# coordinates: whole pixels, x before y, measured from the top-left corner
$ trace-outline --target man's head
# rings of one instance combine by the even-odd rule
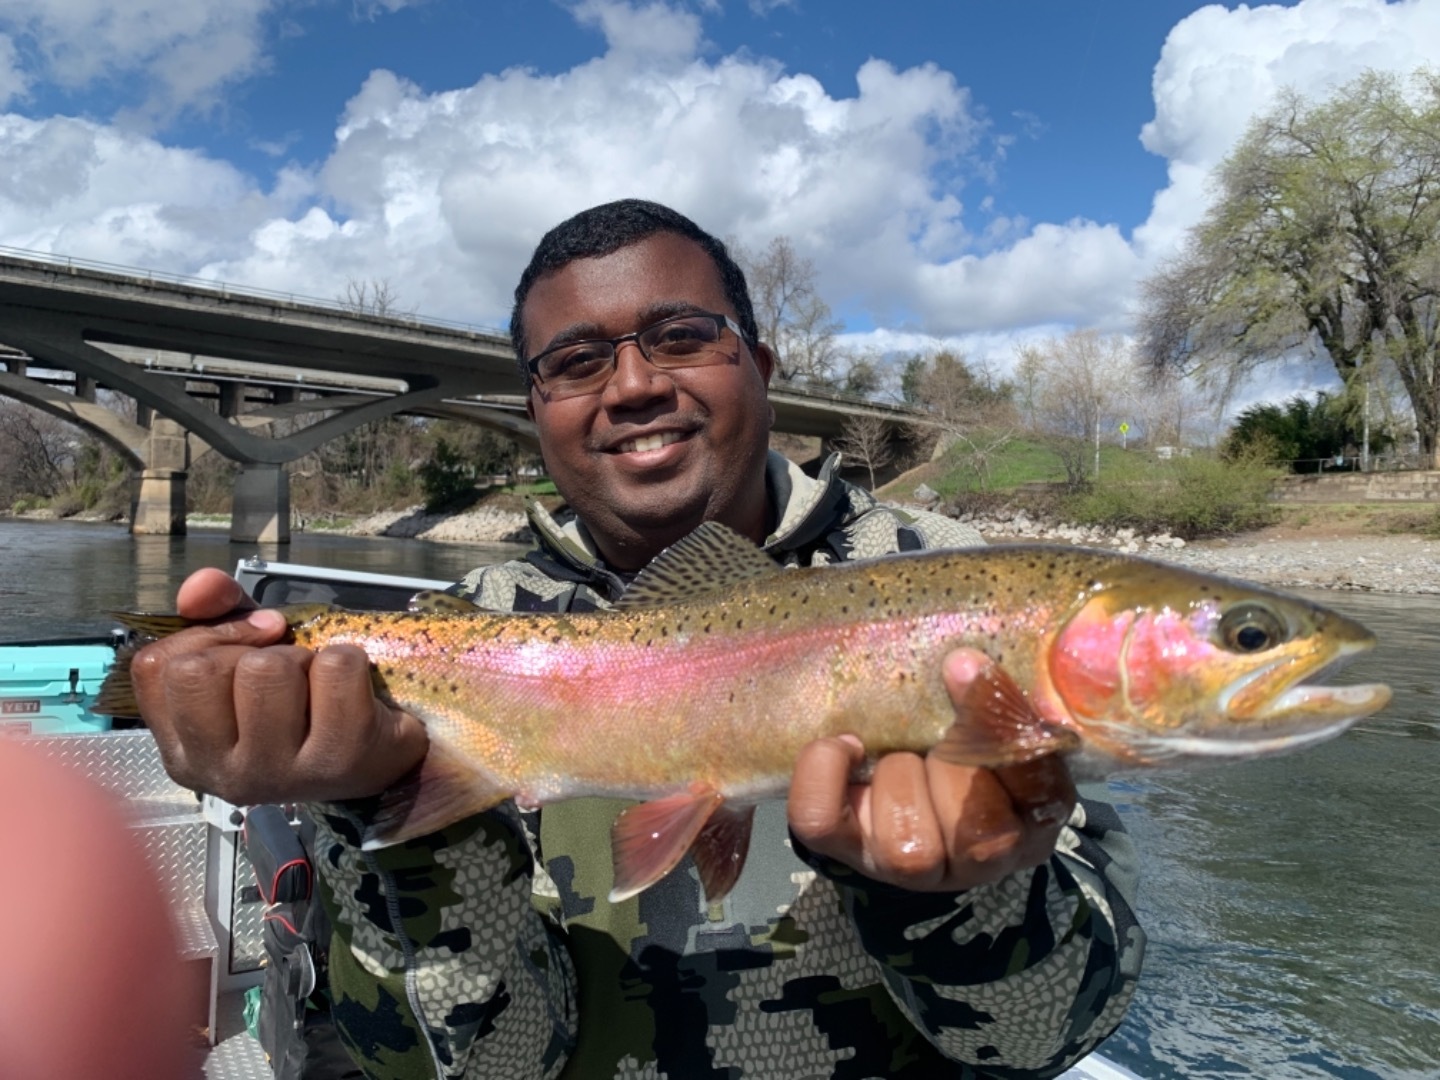
[[[765,395],[774,360],[768,347],[754,342],[754,319],[742,273],[720,243],[681,215],[652,203],[630,200],[589,210],[546,234],[517,288],[512,334],[522,364],[560,345],[624,338],[613,351],[614,366],[606,377],[570,395],[530,381],[527,402],[550,476],[590,531],[607,562],[620,569],[636,569],[705,520],[719,520],[759,541],[766,533],[768,518],[764,479],[771,411]],[[652,364],[634,336],[672,318],[713,316],[717,335],[701,365]]]
[[[748,342],[753,345],[759,337],[745,275],[723,243],[683,215],[663,205],[645,200],[623,199],[584,210],[549,230],[539,242],[515,289],[510,331],[522,382],[528,392],[531,380],[525,360],[537,350],[528,351],[522,310],[536,280],[557,271],[576,259],[603,257],[662,231],[681,235],[697,243],[713,261],[728,300]]]

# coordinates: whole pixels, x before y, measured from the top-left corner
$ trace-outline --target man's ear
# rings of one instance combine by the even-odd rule
[[[773,375],[776,363],[774,354],[770,346],[762,342],[758,342],[751,351],[758,370],[762,377],[764,383],[768,388]]]

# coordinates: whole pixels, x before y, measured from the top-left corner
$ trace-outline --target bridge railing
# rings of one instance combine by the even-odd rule
[[[234,297],[284,302],[292,306],[316,308],[336,313],[380,319],[385,322],[421,328],[443,329],[509,340],[509,331],[492,327],[411,313],[389,311],[379,315],[342,300],[321,298],[245,285],[106,262],[0,245],[0,256],[56,268],[93,271],[124,279],[133,284],[178,286],[213,294],[219,299]]]

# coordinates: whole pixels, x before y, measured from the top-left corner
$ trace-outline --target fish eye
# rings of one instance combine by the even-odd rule
[[[1224,613],[1219,624],[1219,633],[1222,644],[1227,650],[1245,655],[1264,651],[1282,643],[1288,638],[1285,625],[1275,613],[1265,606],[1254,603],[1246,603],[1235,606]]]

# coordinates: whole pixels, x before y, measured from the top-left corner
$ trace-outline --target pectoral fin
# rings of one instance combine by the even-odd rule
[[[1018,764],[1051,754],[1074,750],[1081,744],[1075,733],[1048,722],[1039,715],[1031,701],[1005,670],[978,650],[967,650],[967,677],[956,696],[956,718],[931,753],[941,760],[955,764],[989,767]]]
[[[498,787],[443,743],[432,738],[425,758],[417,768],[381,796],[380,805],[364,835],[362,846],[363,850],[375,850],[429,834],[497,805],[515,793]]]
[[[643,803],[623,811],[612,826],[612,848],[614,864],[614,882],[608,899],[614,904],[636,895],[669,873],[691,848],[712,816],[724,803],[723,795],[708,785],[696,782],[687,792]]]

